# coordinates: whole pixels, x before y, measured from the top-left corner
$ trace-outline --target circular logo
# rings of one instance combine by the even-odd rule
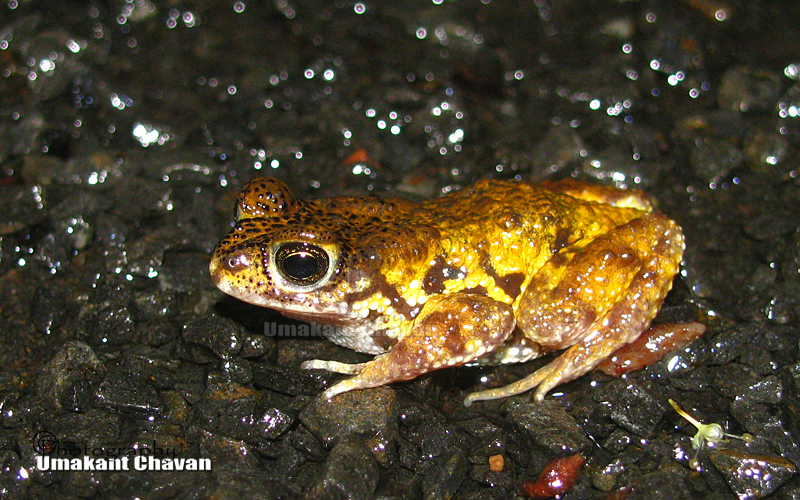
[[[54,452],[58,445],[58,439],[53,433],[46,431],[41,431],[34,436],[33,443],[34,450],[39,454],[44,455],[48,455]]]

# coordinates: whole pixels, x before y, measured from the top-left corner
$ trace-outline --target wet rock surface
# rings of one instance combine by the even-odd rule
[[[513,498],[550,463],[579,452],[585,458],[568,498],[798,498],[800,450],[800,105],[800,6],[791,1],[561,2],[182,2],[126,1],[86,2],[11,0],[0,5],[0,461],[0,489],[7,498]],[[540,404],[526,396],[462,407],[466,392],[515,380],[541,365],[449,369],[417,380],[343,395],[328,403],[317,396],[339,376],[299,369],[301,361],[318,358],[355,363],[369,358],[328,343],[309,326],[222,296],[207,277],[209,253],[231,226],[231,207],[240,188],[255,175],[277,176],[300,197],[371,194],[429,198],[460,188],[480,178],[555,179],[569,177],[647,191],[688,237],[684,264],[657,322],[701,321],[706,335],[649,367],[616,380],[595,372],[556,389]],[[130,471],[47,471],[38,457],[93,457],[130,457]],[[211,471],[133,470],[133,457],[159,453],[163,456],[210,461]],[[729,434],[752,434],[751,443],[731,438],[694,449],[695,426],[670,409],[669,397],[701,424],[719,423]]]

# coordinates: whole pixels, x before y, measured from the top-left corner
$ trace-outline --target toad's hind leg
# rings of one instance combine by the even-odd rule
[[[465,406],[475,401],[495,399],[511,396],[536,388],[535,399],[542,400],[548,391],[558,385],[574,379],[593,369],[620,347],[636,339],[649,325],[671,287],[672,280],[678,269],[684,245],[680,227],[662,215],[653,213],[618,227],[579,250],[574,250],[554,259],[542,268],[518,307],[518,321],[527,338],[553,349],[569,348],[556,359],[527,377],[507,386],[470,394],[465,400]]]
[[[407,333],[387,353],[378,356],[369,362],[351,365],[323,360],[312,360],[301,364],[304,369],[320,369],[356,375],[339,382],[323,392],[323,399],[329,399],[338,394],[353,390],[381,386],[395,381],[408,380],[440,368],[461,365],[472,361],[495,349],[502,344],[515,328],[516,323],[511,306],[480,295],[457,293],[430,297]]]

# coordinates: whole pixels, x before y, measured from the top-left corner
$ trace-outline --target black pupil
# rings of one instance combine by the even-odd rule
[[[326,252],[318,246],[306,243],[288,243],[279,247],[275,254],[276,263],[284,278],[296,284],[311,284],[322,278],[326,274],[328,263],[328,257]]]

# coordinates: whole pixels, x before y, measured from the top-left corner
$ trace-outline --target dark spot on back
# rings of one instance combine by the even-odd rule
[[[556,267],[558,268],[563,266],[567,264],[568,260],[566,255],[563,253],[556,253],[550,258],[550,262]]]
[[[422,287],[424,292],[428,295],[441,294],[445,289],[444,282],[447,280],[465,278],[466,274],[462,272],[460,268],[455,267],[448,265],[443,257],[437,257],[423,279]]]
[[[567,246],[572,243],[571,239],[573,235],[573,233],[570,229],[566,228],[560,228],[557,233],[555,240],[552,246],[552,252],[554,253]]]
[[[520,294],[521,286],[526,276],[521,272],[510,273],[495,279],[496,285],[503,290],[505,294],[514,299]]]

